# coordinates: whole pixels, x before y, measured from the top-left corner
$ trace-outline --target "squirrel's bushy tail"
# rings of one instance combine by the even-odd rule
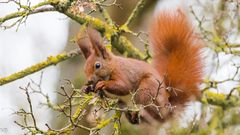
[[[179,104],[183,104],[187,101],[198,96],[200,92],[198,86],[202,79],[202,60],[200,55],[202,46],[202,42],[193,31],[191,24],[189,24],[188,19],[181,10],[177,10],[177,12],[171,12],[162,11],[158,14],[154,20],[150,30],[150,38],[152,46],[153,54],[153,64],[158,71],[161,75],[165,75],[165,84],[169,87],[168,89],[170,92],[170,102]]]

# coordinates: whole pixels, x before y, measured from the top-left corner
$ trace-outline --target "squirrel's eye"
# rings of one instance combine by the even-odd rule
[[[98,69],[101,67],[101,64],[98,62],[95,63],[95,68]]]

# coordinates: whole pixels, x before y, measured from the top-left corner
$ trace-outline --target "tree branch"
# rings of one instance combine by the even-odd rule
[[[66,60],[74,57],[80,54],[80,51],[78,50],[75,50],[71,51],[67,53],[62,53],[55,56],[49,56],[47,59],[47,60],[41,62],[34,65],[23,70],[13,74],[6,77],[0,78],[0,86],[1,86],[8,83],[24,77],[31,74],[41,70],[42,69],[43,69],[49,66],[58,64],[59,63]]]
[[[100,32],[104,35],[105,35],[107,39],[111,39],[113,47],[114,47],[121,53],[126,52],[128,57],[131,57],[144,60],[143,59],[145,58],[144,54],[140,52],[137,48],[135,48],[132,44],[125,36],[121,36],[120,33],[119,28],[115,27],[117,26],[112,26],[104,22],[97,18],[95,18],[85,14],[75,14],[73,13],[64,6],[66,8],[60,7],[59,8],[56,4],[55,7],[59,12],[64,14],[66,15],[80,24],[84,24],[87,23],[91,24],[91,26]]]
[[[200,100],[201,103],[205,104],[209,104],[219,106],[225,109],[227,108],[236,107],[240,105],[239,98],[236,96],[232,96],[229,98],[227,98],[228,96],[224,94],[220,93],[212,92],[208,90],[203,92],[203,96]]]
[[[9,20],[19,17],[24,17],[29,15],[38,13],[42,12],[55,11],[55,9],[50,7],[43,7],[43,6],[52,4],[56,4],[52,1],[54,0],[50,0],[42,2],[41,2],[34,6],[30,7],[29,8],[24,10],[25,11],[20,11],[9,14],[1,18],[0,19],[0,24],[1,24]],[[42,7],[44,8],[39,8]]]

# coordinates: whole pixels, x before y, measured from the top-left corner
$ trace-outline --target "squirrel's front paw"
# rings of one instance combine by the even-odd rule
[[[93,86],[92,85],[88,85],[84,87],[83,92],[87,94],[91,92],[94,92]]]
[[[95,88],[95,92],[97,92],[99,90],[104,90],[106,87],[106,81],[100,81],[96,84]]]

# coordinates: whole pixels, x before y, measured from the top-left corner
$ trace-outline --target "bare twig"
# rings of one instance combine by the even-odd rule
[[[128,27],[131,22],[137,17],[139,13],[144,7],[147,1],[148,0],[139,0],[136,6],[133,11],[124,25],[125,26],[127,26]]]

